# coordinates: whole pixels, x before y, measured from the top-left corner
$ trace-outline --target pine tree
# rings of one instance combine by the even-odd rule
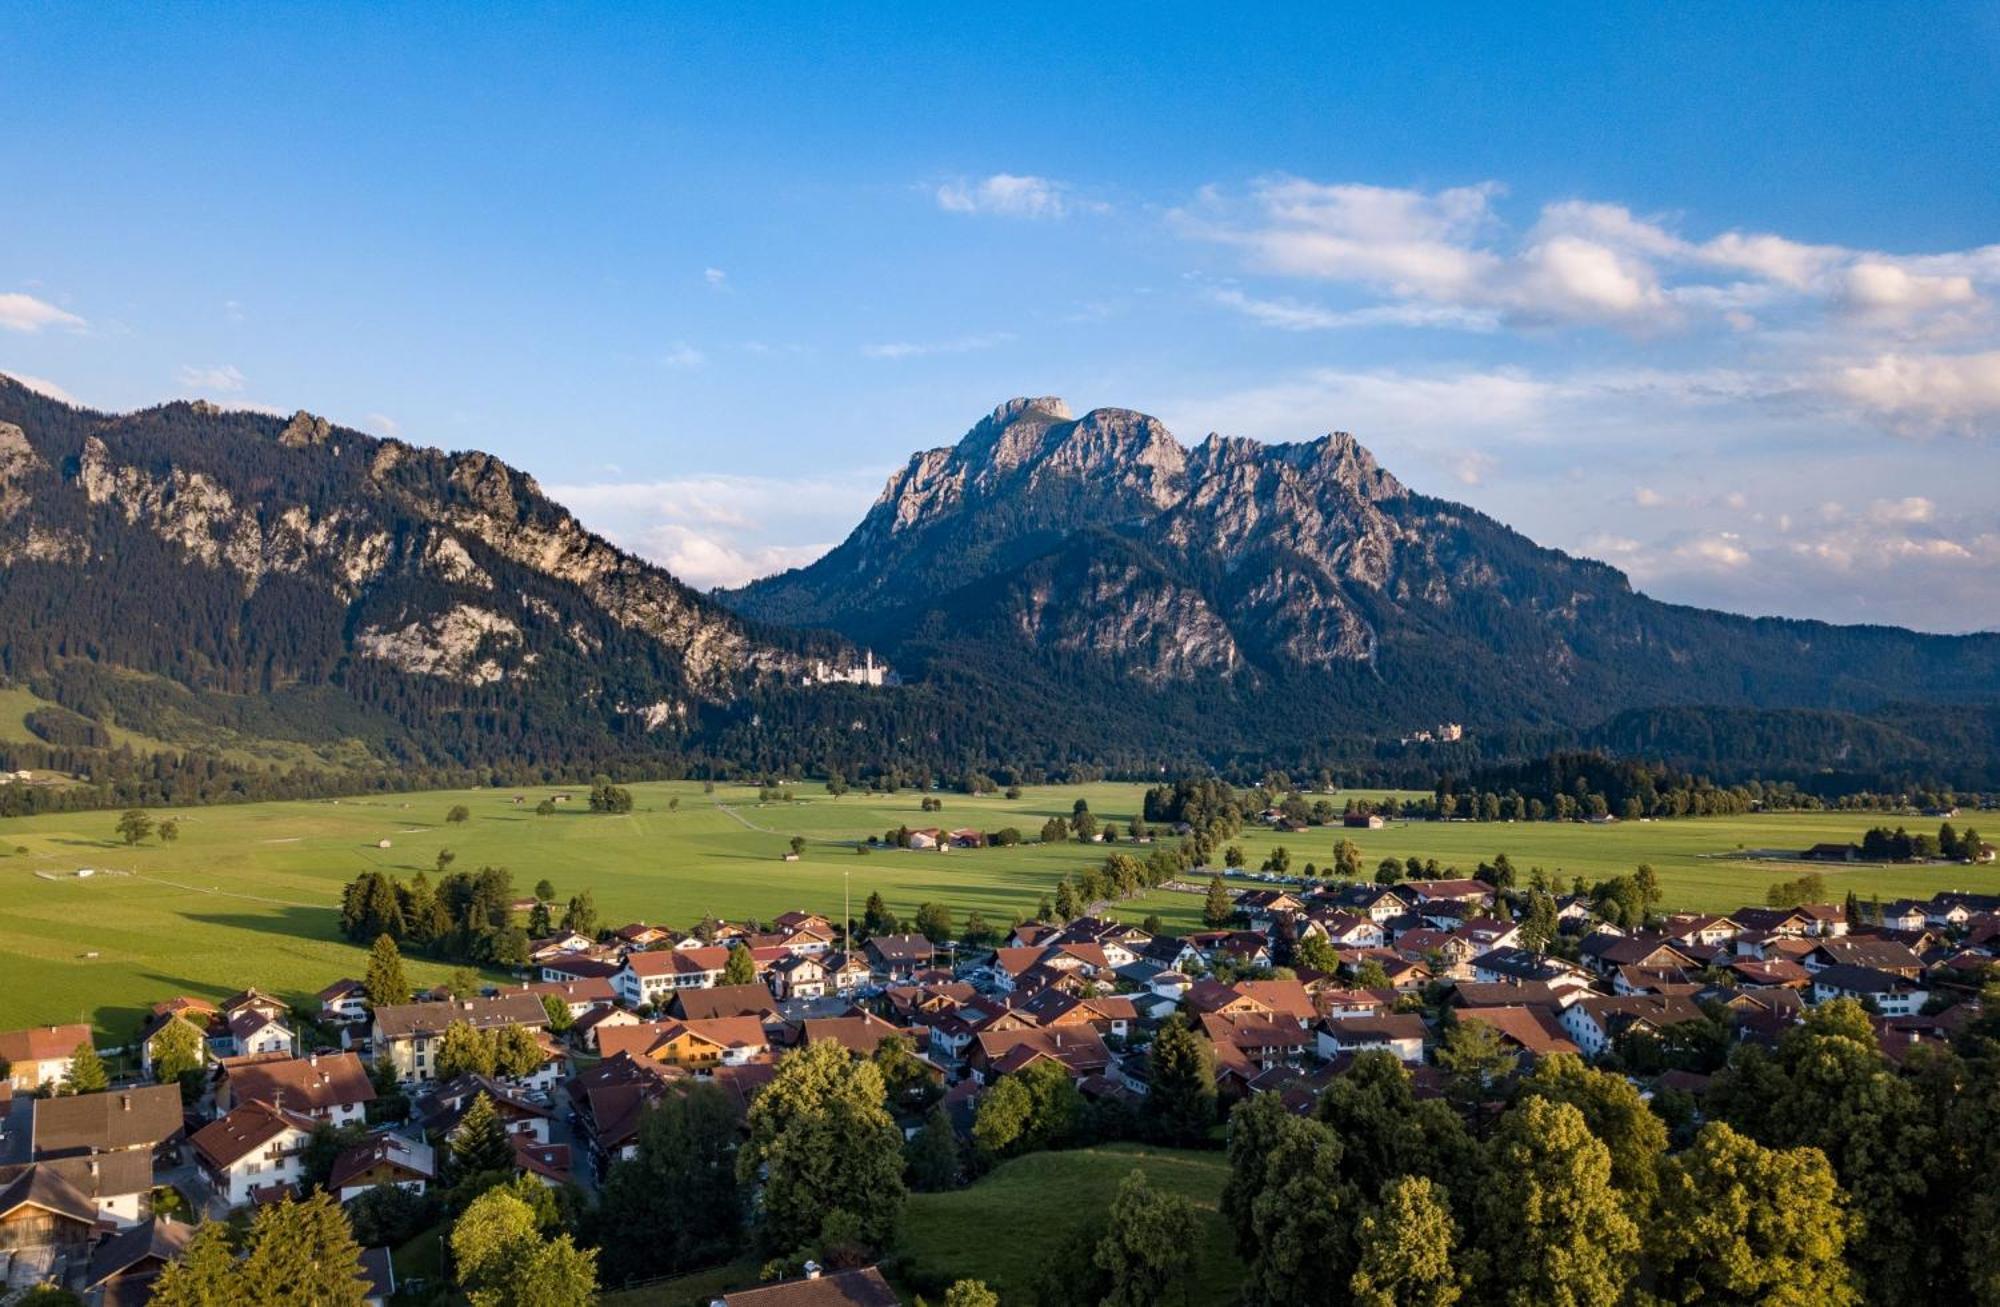
[[[599,1213],[603,1229],[625,1231],[628,1237],[606,1240],[603,1251],[608,1276],[619,1280],[673,1273],[731,1258],[741,1250],[746,1213],[743,1190],[735,1172],[739,1119],[729,1097],[713,1084],[696,1081],[683,1091],[667,1094],[640,1119],[634,1158],[614,1163],[603,1185]]]
[[[60,1089],[67,1094],[84,1094],[101,1092],[109,1088],[109,1074],[105,1064],[91,1044],[86,1041],[78,1045],[72,1054],[70,1066],[63,1079]]]
[[[376,1008],[405,1003],[410,999],[411,989],[404,971],[401,954],[394,937],[386,932],[375,937],[363,982],[370,1005]]]
[[[468,1108],[450,1142],[452,1169],[456,1179],[511,1169],[513,1162],[513,1150],[505,1129],[492,1102],[484,1093],[479,1093]]]
[[[747,947],[733,946],[729,950],[721,982],[730,985],[741,985],[757,983],[758,975],[755,961]]]

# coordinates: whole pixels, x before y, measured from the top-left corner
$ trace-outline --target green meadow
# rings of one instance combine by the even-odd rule
[[[434,867],[441,848],[455,853],[454,868],[505,865],[522,895],[546,877],[563,897],[590,888],[607,925],[636,919],[684,927],[704,915],[764,918],[794,907],[837,914],[850,887],[855,911],[873,889],[904,915],[933,898],[1000,923],[1029,912],[1060,878],[1103,857],[1105,848],[1071,843],[930,853],[883,849],[857,856],[855,843],[899,825],[992,828],[1016,825],[1032,840],[1047,816],[1069,813],[1078,798],[1121,827],[1137,810],[1142,787],[1124,784],[1029,788],[1018,800],[943,794],[943,812],[923,814],[918,793],[833,795],[802,786],[796,801],[759,803],[753,788],[656,782],[633,786],[635,811],[617,816],[588,813],[583,786],[552,816],[536,816],[535,804],[558,789],[466,791],[153,811],[179,821],[180,839],[128,847],[117,839],[115,811],[49,815],[0,823],[0,1027],[83,1019],[122,1039],[147,1003],[178,992],[215,997],[252,984],[296,999],[362,967],[363,951],[336,936],[336,905],[342,884],[371,867],[403,877]],[[1746,861],[1741,852],[1855,838],[1875,819],[1863,814],[1776,815],[1606,825],[1422,823],[1354,833],[1328,828],[1287,836],[1247,830],[1239,841],[1254,867],[1277,842],[1287,845],[1295,872],[1308,860],[1325,866],[1336,838],[1352,836],[1370,868],[1385,855],[1430,857],[1464,869],[1505,850],[1522,870],[1537,864],[1562,877],[1600,878],[1649,861],[1660,873],[1670,906],[1720,910],[1760,900],[1769,883],[1798,874],[1800,865]],[[1834,893],[1923,897],[1944,887],[2000,892],[2000,872],[1990,867],[1887,868],[1823,867]],[[1133,921],[1156,911],[1171,929],[1195,926],[1200,896],[1162,892],[1117,907]],[[801,861],[781,859],[792,835],[808,841]],[[462,825],[445,821],[458,803],[472,814]],[[418,978],[440,977],[446,968],[415,964]]]

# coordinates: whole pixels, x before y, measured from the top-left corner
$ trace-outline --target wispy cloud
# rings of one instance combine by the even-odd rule
[[[704,366],[708,360],[705,352],[685,342],[676,342],[661,356],[660,361],[663,366],[679,370],[692,370]]]
[[[1016,337],[1010,332],[995,332],[926,342],[901,341],[864,345],[861,351],[864,356],[875,359],[896,360],[933,355],[966,353],[995,347],[1013,341]]]
[[[233,365],[225,364],[208,365],[183,365],[178,372],[179,382],[184,388],[210,393],[236,394],[244,391],[247,381],[242,372]]]
[[[0,293],[0,329],[27,334],[37,333],[52,327],[76,330],[84,329],[87,324],[83,318],[27,294],[19,292]]]
[[[708,286],[720,288],[727,284],[728,276],[725,270],[718,267],[710,266],[704,269],[703,276]]]
[[[1213,300],[1268,326],[1291,331],[1314,331],[1385,326],[1445,327],[1478,332],[1495,331],[1501,323],[1497,313],[1458,306],[1408,303],[1373,305],[1356,309],[1334,310],[1288,298],[1258,299],[1232,288],[1214,291]]]
[[[937,186],[933,195],[939,208],[949,213],[986,214],[1029,219],[1059,219],[1077,212],[1106,212],[1108,204],[1080,197],[1071,185],[1040,176],[997,173],[978,180],[957,179]]]
[[[29,390],[73,407],[87,407],[69,391],[56,383],[36,376],[15,372],[6,372],[5,375]]]

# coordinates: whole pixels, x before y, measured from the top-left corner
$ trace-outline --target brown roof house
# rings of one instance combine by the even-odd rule
[[[237,1103],[261,1100],[335,1126],[365,1120],[366,1108],[376,1097],[374,1087],[357,1055],[345,1052],[269,1061],[243,1063],[226,1067],[217,1090],[217,1108],[226,1112]]]
[[[79,1023],[36,1027],[23,1030],[0,1032],[0,1061],[7,1063],[7,1079],[15,1090],[33,1091],[45,1085],[58,1085],[69,1072],[72,1058],[79,1045],[93,1044],[90,1025]]]

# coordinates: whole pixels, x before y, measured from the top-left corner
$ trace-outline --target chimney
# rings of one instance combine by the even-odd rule
[[[809,1260],[804,1265],[803,1270],[806,1280],[816,1280],[820,1278],[821,1268],[817,1261]]]

